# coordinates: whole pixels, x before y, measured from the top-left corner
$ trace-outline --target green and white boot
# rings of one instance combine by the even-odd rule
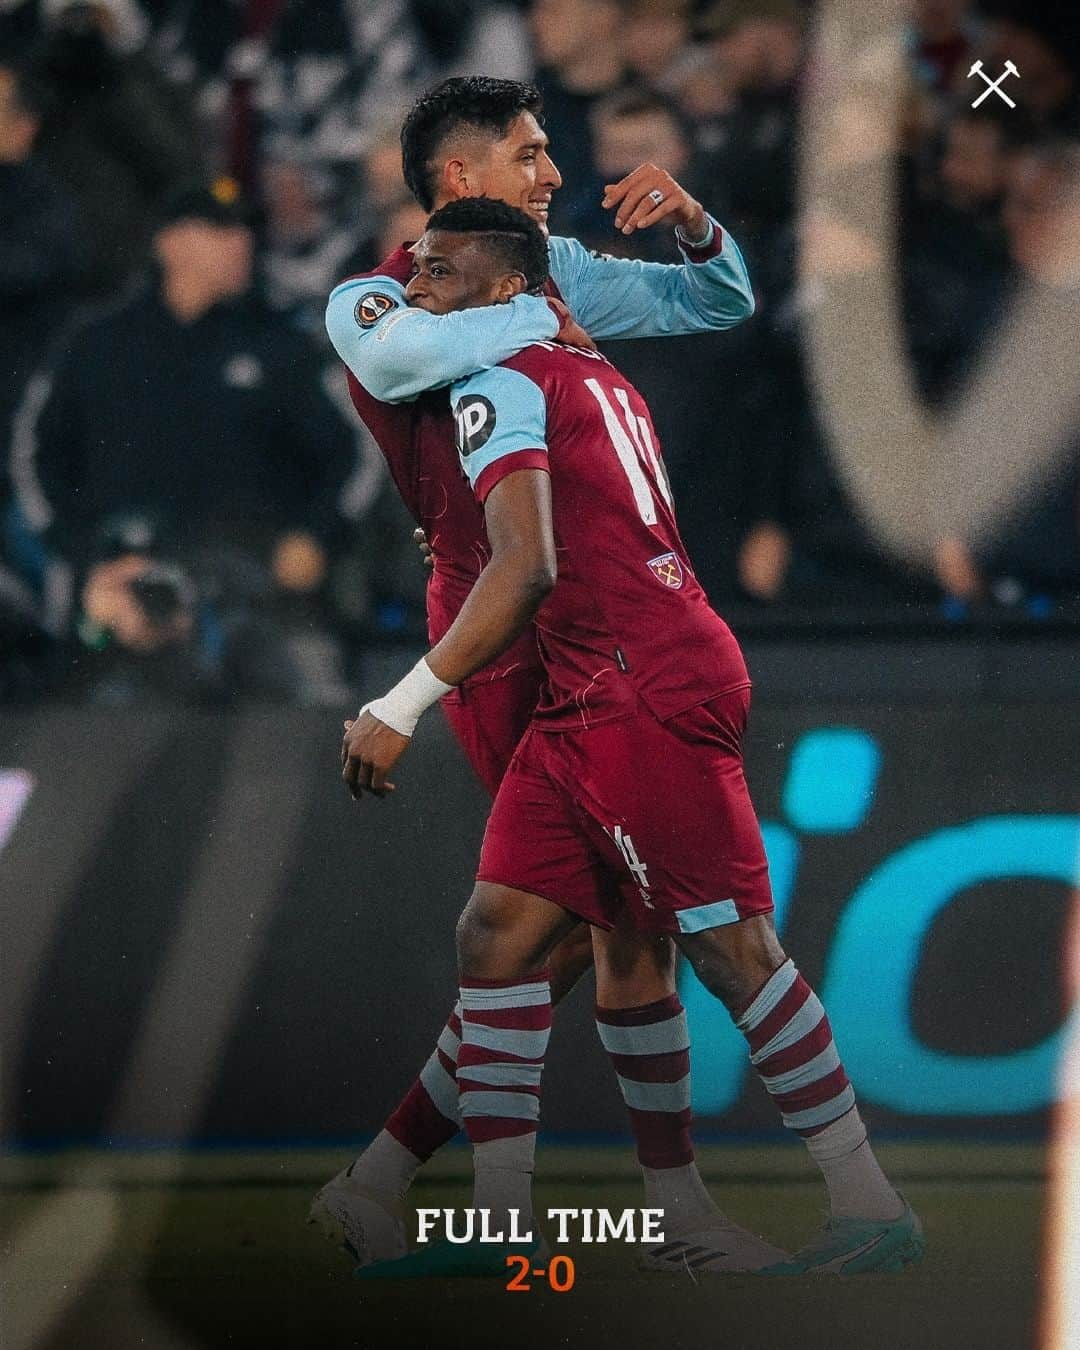
[[[847,1217],[830,1216],[819,1234],[787,1260],[763,1268],[757,1273],[768,1275],[895,1273],[921,1260],[925,1250],[925,1240],[920,1222],[906,1201],[904,1211],[896,1220],[879,1222]]]

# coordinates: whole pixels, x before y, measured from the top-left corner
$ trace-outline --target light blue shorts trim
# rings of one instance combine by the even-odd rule
[[[694,933],[740,921],[735,899],[726,899],[716,902],[684,910],[677,911],[676,916],[680,930],[684,933]]]

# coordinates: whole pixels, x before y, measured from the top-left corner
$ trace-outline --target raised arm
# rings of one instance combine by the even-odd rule
[[[731,328],[754,313],[754,299],[744,259],[731,236],[709,217],[712,233],[703,247],[693,249],[680,238],[679,246],[687,260],[681,264],[653,263],[592,253],[576,240],[553,236],[549,246],[551,273],[574,317],[595,340],[668,336]]]
[[[605,189],[602,207],[612,210],[614,228],[626,236],[642,229],[676,226],[676,239],[686,262],[670,265],[615,258],[591,252],[573,239],[557,238],[550,240],[551,272],[575,318],[596,340],[675,335],[728,328],[753,314],[754,300],[744,261],[732,238],[708,215],[702,205],[664,169],[647,162]]]
[[[376,276],[343,282],[331,294],[326,313],[326,329],[339,356],[373,398],[390,403],[408,402],[427,390],[448,385],[475,372],[494,366],[535,342],[553,339],[560,330],[561,320],[545,298],[521,294],[508,304],[463,310],[439,316],[406,306],[404,288],[389,277]]]

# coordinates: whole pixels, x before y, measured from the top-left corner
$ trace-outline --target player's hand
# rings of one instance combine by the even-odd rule
[[[433,552],[423,528],[418,526],[413,532],[413,538],[417,545],[422,556],[424,567],[433,570],[435,565]]]
[[[708,219],[704,208],[666,171],[651,163],[645,163],[617,183],[606,185],[602,205],[603,209],[615,209],[615,228],[627,235],[666,220],[679,227],[684,237],[692,241],[704,238],[708,228]],[[659,202],[648,195],[656,191],[663,197]]]
[[[577,322],[564,302],[558,298],[548,297],[548,304],[560,322],[560,326],[555,336],[556,341],[572,346],[592,351],[597,351],[596,344],[588,334]]]
[[[347,720],[341,749],[342,777],[354,800],[359,800],[365,791],[382,798],[395,790],[395,785],[388,781],[388,776],[410,743],[410,738],[399,734],[364,709],[355,721]]]

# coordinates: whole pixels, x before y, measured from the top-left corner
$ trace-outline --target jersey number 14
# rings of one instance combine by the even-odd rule
[[[620,387],[612,390],[623,414],[621,420],[603,387],[596,379],[589,378],[583,381],[600,406],[611,442],[631,487],[636,507],[644,523],[651,526],[657,523],[655,491],[659,493],[670,509],[674,508],[665,472],[660,463],[647,418],[635,416],[626,390]]]

